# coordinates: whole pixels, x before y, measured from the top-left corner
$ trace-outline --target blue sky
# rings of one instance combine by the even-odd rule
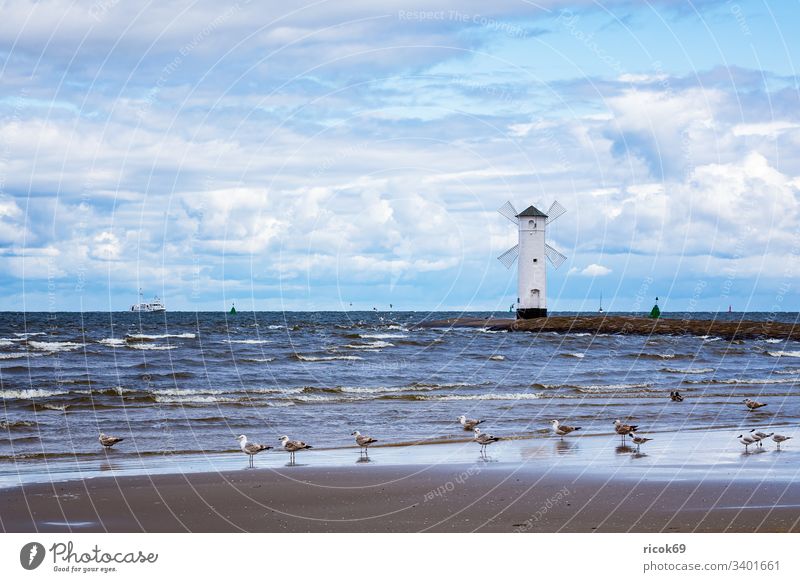
[[[129,307],[139,287],[164,297],[169,309],[220,310],[235,301],[240,308],[282,310],[394,307],[401,309],[506,309],[515,298],[515,273],[495,260],[515,239],[514,227],[495,211],[508,199],[519,208],[559,200],[569,211],[551,226],[550,243],[570,257],[560,269],[548,272],[550,310],[595,309],[601,292],[607,309],[647,310],[657,294],[667,310],[800,310],[796,281],[800,243],[800,97],[798,78],[800,3],[752,1],[497,1],[315,2],[306,4],[185,2],[11,2],[4,3],[0,36],[0,310],[115,310]]]

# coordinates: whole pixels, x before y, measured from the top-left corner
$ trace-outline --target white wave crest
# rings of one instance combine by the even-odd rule
[[[348,344],[343,347],[351,349],[379,349],[389,347],[394,347],[394,344],[387,342],[378,340],[380,341],[369,342],[362,344]]]
[[[789,357],[800,358],[800,351],[776,351],[774,352],[767,352],[767,354],[773,357]]]
[[[98,341],[98,343],[112,347],[124,346],[126,342],[121,338],[105,338]]]
[[[295,354],[295,356],[298,360],[308,362],[323,362],[339,360],[348,360],[352,361],[357,360],[363,360],[363,357],[353,356],[322,356],[318,357],[312,356],[304,356],[299,354]]]
[[[26,389],[22,390],[4,390],[0,391],[0,396],[4,399],[13,399],[28,400],[46,398],[68,394],[68,391],[53,391],[38,389]]]
[[[162,351],[175,349],[178,346],[166,345],[161,345],[149,343],[139,343],[137,344],[130,344],[126,347],[133,349],[149,351]]]
[[[233,340],[227,339],[229,340],[222,340],[222,343],[235,344],[254,345],[258,345],[270,343],[272,342],[270,340],[260,339],[251,339],[237,340]]]
[[[129,334],[125,337],[130,340],[154,340],[171,338],[186,339],[195,339],[197,334],[191,333],[182,333],[180,334]]]
[[[72,342],[54,342],[32,341],[28,341],[28,346],[38,350],[50,352],[56,352],[69,351],[81,348],[86,345],[82,343]]]
[[[663,368],[662,371],[667,373],[688,374],[701,374],[714,372],[716,370],[713,368]]]

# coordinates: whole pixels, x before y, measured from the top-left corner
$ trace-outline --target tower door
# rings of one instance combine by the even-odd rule
[[[531,297],[530,307],[536,309],[540,308],[540,289],[531,289],[530,293]]]

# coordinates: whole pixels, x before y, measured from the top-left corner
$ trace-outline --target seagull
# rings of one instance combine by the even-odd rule
[[[646,437],[641,437],[637,436],[634,432],[631,432],[629,433],[632,439],[633,443],[637,445],[637,452],[642,444],[643,444],[654,439]]]
[[[775,433],[769,433],[769,434],[758,431],[755,429],[751,429],[750,434],[751,438],[753,438],[758,444],[758,446],[763,446],[761,441],[772,436]]]
[[[749,398],[743,400],[743,402],[747,407],[750,410],[754,410],[762,407],[768,405],[765,403],[761,403],[753,400]]]
[[[301,441],[294,440],[290,440],[288,436],[284,435],[278,439],[282,444],[283,449],[290,453],[290,462],[294,463],[295,453],[296,451],[313,448],[312,446],[305,443]]]
[[[351,436],[355,436],[355,440],[358,445],[364,452],[368,454],[368,446],[374,443],[378,440],[362,434],[357,430],[350,434]]]
[[[111,448],[116,444],[124,440],[124,438],[105,435],[104,433],[100,433],[98,439],[102,446],[106,448]]]
[[[560,424],[558,420],[551,420],[553,432],[563,440],[563,436],[564,436],[574,431],[580,430],[582,427],[576,427]]]
[[[254,443],[249,443],[245,435],[239,435],[236,440],[239,442],[242,451],[249,456],[249,465],[252,469],[254,465],[253,457],[261,451],[272,449],[273,447],[262,444]]]
[[[749,435],[740,435],[736,437],[740,440],[738,441],[744,445],[745,445],[746,451],[747,453],[748,451],[748,446],[757,442],[754,438]]]
[[[772,436],[772,440],[777,443],[777,449],[780,450],[780,447],[781,443],[791,439],[793,437],[789,436],[786,436],[777,434],[773,434]]]
[[[473,430],[475,427],[483,422],[483,420],[473,419],[468,419],[466,416],[462,415],[457,418],[457,419],[465,430]]]
[[[615,420],[614,424],[615,428],[615,432],[621,436],[624,443],[624,441],[626,436],[631,433],[635,432],[638,428],[638,425],[632,425],[622,424],[620,420]]]
[[[474,441],[481,445],[481,452],[485,454],[486,447],[489,445],[502,439],[500,437],[496,437],[490,434],[486,433],[482,433],[480,428],[474,428],[474,435],[475,433]]]

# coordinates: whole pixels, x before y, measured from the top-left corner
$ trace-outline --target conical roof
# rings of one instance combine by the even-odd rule
[[[516,216],[518,217],[547,217],[547,215],[531,205],[526,209]]]

